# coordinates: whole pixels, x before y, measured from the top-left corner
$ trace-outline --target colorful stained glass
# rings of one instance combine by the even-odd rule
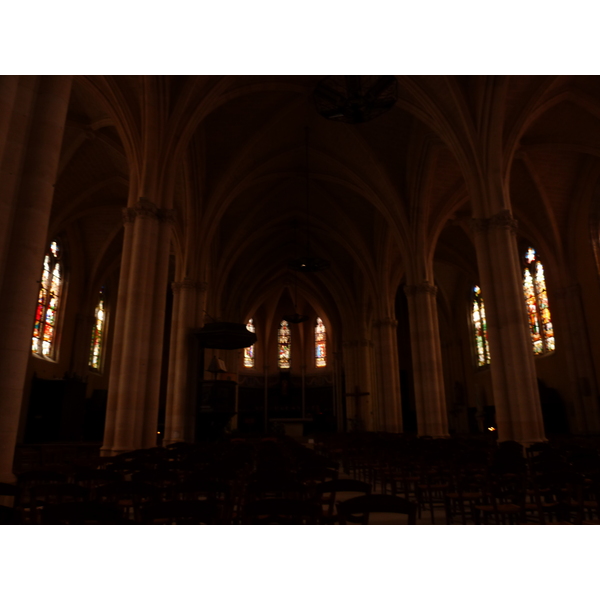
[[[326,367],[326,331],[325,327],[321,318],[317,318],[315,329],[315,357],[316,367]]]
[[[254,357],[255,359],[254,350],[254,345],[244,349],[244,356],[243,361],[244,367],[250,368],[254,368]],[[254,319],[250,318],[246,326],[248,330],[254,333],[255,331],[255,327],[252,320]]]
[[[91,343],[89,365],[92,369],[100,370],[106,321],[106,311],[104,305],[103,289],[101,290],[96,308],[95,309],[95,319]]]
[[[278,366],[282,369],[290,369],[291,353],[291,332],[287,321],[283,320],[280,324],[278,332]]]
[[[490,357],[487,333],[487,327],[484,304],[479,286],[474,286],[473,291],[472,316],[472,322],[474,327],[477,355],[478,366],[484,366],[490,363]]]
[[[45,255],[41,279],[32,337],[32,352],[43,357],[52,358],[54,353],[54,346],[63,281],[60,259],[60,248],[57,242],[53,241],[50,245],[49,252]]]
[[[544,270],[535,250],[530,246],[525,255],[525,266],[523,278],[523,286],[526,303],[534,353],[538,355],[555,350],[555,341],[548,301]]]

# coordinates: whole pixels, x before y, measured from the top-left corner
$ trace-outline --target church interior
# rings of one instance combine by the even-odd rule
[[[8,75],[0,77],[1,290],[0,399],[0,496],[3,522],[66,523],[80,504],[92,507],[91,522],[265,523],[266,501],[285,501],[299,523],[368,522],[369,509],[345,503],[372,495],[372,512],[398,512],[410,523],[591,523],[600,520],[600,82],[599,76],[376,76]],[[179,501],[179,517],[160,510]]]

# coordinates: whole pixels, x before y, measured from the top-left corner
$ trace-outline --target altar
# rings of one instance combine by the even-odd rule
[[[284,434],[289,437],[298,439],[304,437],[304,424],[313,422],[313,418],[272,418],[268,420],[272,425],[276,427],[281,424]]]

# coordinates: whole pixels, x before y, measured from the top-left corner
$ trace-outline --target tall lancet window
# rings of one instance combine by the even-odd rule
[[[98,302],[95,309],[94,320],[90,350],[89,365],[92,369],[100,371],[101,366],[101,362],[104,346],[104,342],[106,322],[106,312],[104,300],[104,293],[102,288],[99,294]]]
[[[475,285],[473,289],[472,302],[472,309],[471,316],[474,329],[477,354],[478,367],[490,364],[490,357],[488,340],[487,335],[487,327],[485,309],[483,300],[479,286]]]
[[[538,355],[553,351],[555,347],[555,340],[547,294],[544,270],[543,266],[537,255],[536,250],[529,246],[525,255],[525,266],[523,274],[523,286],[526,303],[534,353]]]
[[[291,333],[288,322],[286,320],[282,320],[278,330],[278,366],[282,369],[290,369],[291,353]]]
[[[244,356],[243,361],[244,367],[250,368],[254,368],[255,350],[254,345],[250,346],[251,347],[244,348]],[[250,318],[246,326],[246,327],[250,332],[255,333],[255,327],[253,322],[253,318]]]
[[[315,329],[315,359],[316,367],[326,367],[326,329],[321,318],[317,318]]]
[[[50,245],[49,249],[44,258],[43,268],[38,297],[32,339],[32,352],[41,357],[52,359],[55,354],[56,334],[63,282],[63,270],[61,264],[61,248],[55,239]]]

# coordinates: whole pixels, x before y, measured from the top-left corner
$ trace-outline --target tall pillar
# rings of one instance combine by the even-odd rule
[[[346,399],[345,397],[347,426],[348,430],[359,430],[374,431],[374,391],[372,383],[372,362],[373,341],[365,339],[343,340],[343,347],[345,375]],[[348,395],[358,393],[366,395],[356,396]]]
[[[444,384],[436,299],[437,288],[426,281],[417,285],[405,285],[404,290],[408,300],[411,344],[413,359],[413,369],[418,436],[448,437],[447,413]]]
[[[379,430],[395,433],[402,433],[402,418],[397,337],[397,320],[388,317],[374,322],[376,341],[375,351],[376,357],[376,369],[378,389],[378,398]]]
[[[196,308],[204,303],[201,296],[205,294],[207,287],[206,283],[199,283],[185,277],[183,281],[172,283],[173,295],[173,313],[169,367],[169,380],[167,392],[167,401],[164,445],[179,442],[192,442],[194,434],[193,422],[194,418],[194,404],[195,396],[193,388],[193,381],[197,374],[197,367],[194,360],[192,330],[199,325],[196,319],[199,312]]]
[[[129,265],[124,267],[127,273],[127,290],[120,307],[122,318],[119,329],[121,339],[118,364],[112,363],[108,401],[113,421],[110,431],[106,431],[102,453],[108,455],[153,446],[156,441],[161,366],[171,221],[170,211],[159,210],[150,200],[141,198],[134,208],[127,209],[132,222],[129,256]]]
[[[564,316],[565,326],[561,327],[555,320],[558,342],[565,345],[567,350],[565,353],[569,366],[570,381],[575,401],[571,406],[572,418],[571,431],[580,434],[600,434],[600,409],[598,385],[591,357],[591,345],[588,329],[585,320],[585,315],[580,286],[576,284],[556,291],[551,297],[559,302],[558,311],[550,306],[553,315],[558,312]]]
[[[490,350],[492,384],[499,441],[514,440],[526,445],[545,440],[544,428],[537,383],[536,373],[522,285],[522,277],[516,239],[517,224],[509,210],[503,210],[490,218],[473,219],[472,227],[479,269],[480,285],[485,304],[488,335]]]
[[[12,468],[27,366],[31,353],[31,342],[34,314],[44,253],[46,247],[48,226],[72,81],[70,77],[59,76],[21,77],[18,95],[26,104],[15,103],[10,125],[8,142],[17,154],[11,155],[12,150],[5,149],[0,181],[3,209],[8,205],[10,211],[3,217],[11,222],[4,230],[6,238],[3,275],[0,297],[0,311],[3,316],[0,325],[0,430],[0,481],[13,481]],[[6,160],[13,161],[10,169],[6,170]]]

